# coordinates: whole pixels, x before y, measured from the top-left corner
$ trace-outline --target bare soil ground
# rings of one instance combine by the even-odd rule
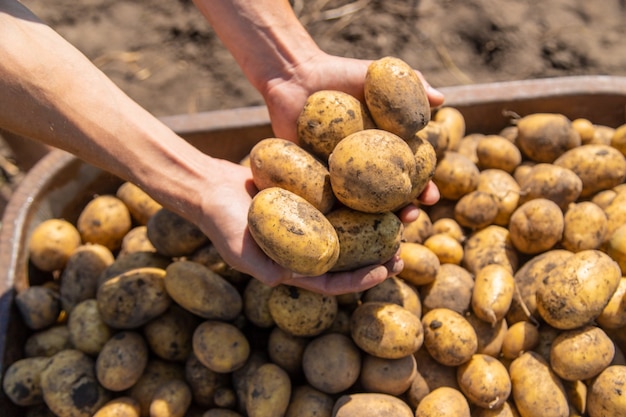
[[[337,55],[373,59],[388,55],[397,56],[421,71],[434,87],[508,80],[594,74],[626,76],[626,0],[604,0],[597,2],[576,0],[293,0],[292,4],[301,21],[324,50]],[[37,15],[77,47],[134,99],[157,116],[198,112],[263,104],[260,95],[248,83],[232,58],[190,0],[82,0],[23,0]],[[26,166],[0,139],[0,211],[23,175]]]

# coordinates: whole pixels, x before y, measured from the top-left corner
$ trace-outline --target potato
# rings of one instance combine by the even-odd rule
[[[334,405],[334,398],[306,384],[294,387],[289,405],[285,413],[285,417],[331,417],[332,410]]]
[[[485,169],[480,172],[476,191],[487,193],[493,196],[496,202],[497,212],[492,224],[494,224],[507,227],[511,215],[518,206],[520,198],[520,187],[516,180],[508,173],[502,170],[496,169]]]
[[[268,356],[271,361],[279,366],[284,370],[292,377],[297,377],[302,375],[302,362],[305,349],[310,339],[306,337],[295,336],[283,330],[279,327],[275,326],[271,331],[268,338],[266,348]]]
[[[255,144],[250,152],[250,160],[252,176],[256,187],[260,190],[272,187],[279,187],[290,191],[306,200],[325,215],[334,207],[336,200],[331,187],[329,171],[326,165],[292,141],[278,138],[266,138]]]
[[[457,367],[449,366],[443,364],[434,359],[425,346],[423,346],[414,354],[417,364],[417,370],[424,380],[428,388],[428,392],[444,386],[456,389],[460,389],[457,382],[456,371]]]
[[[381,393],[399,396],[408,390],[417,372],[415,357],[411,354],[402,358],[394,359],[381,358],[366,354],[363,358],[359,379],[362,387],[366,392]]]
[[[436,158],[441,158],[448,148],[449,142],[448,132],[443,123],[434,120],[430,120],[423,129],[419,130],[416,134],[417,137],[430,143],[434,150]]]
[[[515,285],[515,281],[513,276],[509,270],[501,265],[495,264],[486,266],[478,271],[474,281],[475,283],[472,292],[471,307],[476,316],[493,325],[505,317],[511,304],[514,292]]]
[[[437,157],[436,152],[432,145],[427,140],[423,139],[417,135],[407,140],[408,144],[415,156],[418,172],[420,173],[419,180],[415,187],[420,190],[424,190],[429,181],[432,179],[437,163]]]
[[[351,319],[351,337],[358,347],[368,354],[382,358],[397,359],[413,353],[419,349],[423,342],[423,329],[419,318],[405,308],[393,303],[372,301],[360,304],[353,312]]]
[[[135,331],[121,331],[110,338],[102,347],[96,358],[95,367],[96,376],[100,384],[105,388],[111,391],[122,391],[127,389],[134,385],[139,379],[147,366],[149,353],[148,348],[144,339],[141,334]]]
[[[564,216],[564,229],[561,244],[564,248],[573,252],[590,249],[599,249],[605,240],[608,220],[605,212],[597,205],[589,201],[581,201],[583,202],[570,204]]]
[[[147,235],[150,241],[160,254],[169,257],[178,257],[190,255],[200,247],[208,243],[208,238],[200,229],[200,228],[176,213],[164,208],[162,208],[152,215],[147,223]]]
[[[534,349],[539,343],[539,333],[537,326],[528,321],[519,321],[510,325],[504,336],[501,349],[502,358],[512,360],[518,357],[523,353]]]
[[[77,303],[95,297],[98,285],[98,280],[103,271],[113,263],[115,259],[109,248],[99,244],[85,244],[80,246],[71,254],[61,275],[59,289],[62,307],[66,312],[70,312]]]
[[[187,260],[199,263],[207,267],[211,270],[224,278],[239,289],[242,290],[245,285],[251,280],[251,276],[234,269],[230,264],[226,263],[214,244],[208,244],[200,247],[192,254],[186,257]]]
[[[219,275],[215,273],[205,266],[195,262],[183,260],[179,260],[170,264],[165,270],[163,282],[168,295],[178,304],[186,310],[205,319],[231,321],[241,313],[243,306],[241,295],[234,286]]]
[[[404,61],[395,57],[384,57],[370,63],[367,69],[364,86],[364,94],[365,102],[375,123],[379,128],[393,133],[405,139],[409,139],[426,126],[431,117],[430,105],[426,94],[425,87],[415,71]]]
[[[460,266],[453,264],[441,264],[434,281],[419,288],[424,313],[437,308],[448,308],[462,314],[466,313],[470,309],[473,289],[475,284],[472,275],[465,269]]]
[[[141,225],[133,228],[124,236],[119,253],[119,254],[123,254],[135,252],[157,252],[157,250],[149,239],[147,233],[147,225]]]
[[[569,204],[575,201],[581,195],[583,184],[581,178],[572,170],[568,168],[553,164],[539,163],[530,168],[528,174],[519,182],[520,194],[519,205],[537,198],[543,198],[548,199],[556,203],[562,210],[566,210]]]
[[[511,402],[505,402],[502,406],[495,408],[491,409],[483,408],[476,408],[472,413],[472,417],[519,417],[519,414]]]
[[[525,352],[511,362],[509,369],[512,387],[512,396],[517,409],[522,417],[546,416],[569,417],[569,408],[563,384],[550,368],[548,363],[537,352]]]
[[[143,327],[143,333],[146,342],[152,353],[161,358],[166,360],[184,362],[192,351],[191,344],[193,333],[199,321],[198,317],[176,304],[172,304],[165,312],[147,323]]]
[[[223,387],[229,386],[231,374],[225,373],[218,373],[211,370],[202,364],[193,352],[188,357],[185,363],[184,370],[184,376],[185,380],[189,385],[192,391],[192,395],[194,403],[203,407],[211,407],[215,405],[215,395],[218,390]]]
[[[338,306],[336,297],[325,295],[299,288],[282,284],[275,287],[270,296],[268,304],[270,313],[277,326],[289,333],[295,336],[301,336],[308,337],[318,335],[331,326],[337,314]]]
[[[626,193],[621,192],[617,194],[610,204],[604,209],[607,217],[607,228],[606,239],[609,240],[617,230],[619,228],[626,223]],[[606,240],[604,243],[607,244]]]
[[[537,321],[541,318],[537,312],[536,292],[546,273],[550,270],[561,265],[565,260],[573,255],[573,252],[561,249],[554,249],[534,256],[530,259],[520,268],[516,271],[514,276],[516,288],[507,316],[507,321],[511,324],[524,320]]]
[[[624,394],[626,386],[626,366],[614,365],[607,368],[590,383],[587,399],[587,412],[590,417],[611,416],[625,415],[626,411],[626,398]]]
[[[76,227],[80,233],[82,241],[86,243],[94,243],[101,244],[113,251],[118,250],[121,246],[122,239],[132,227],[132,219],[128,208],[123,201],[112,195],[101,195],[93,198],[82,210],[76,222]]]
[[[159,386],[153,395],[150,405],[149,411],[151,417],[183,417],[191,404],[192,398],[191,390],[186,382],[179,380],[171,380]]]
[[[421,192],[426,184],[425,177],[430,178],[431,172],[427,170],[419,171],[414,153],[407,142],[390,132],[379,129],[368,129],[351,134],[340,141],[328,159],[331,185],[339,202],[352,209],[368,213],[379,213],[396,210],[413,201]]]
[[[69,332],[70,340],[74,348],[93,356],[97,355],[113,334],[113,330],[104,320],[99,310],[97,299],[88,299],[77,304],[68,317],[67,325]]]
[[[576,381],[563,381],[563,383],[566,393],[567,398],[570,405],[570,416],[581,416],[586,413],[587,385],[582,381],[578,380]]]
[[[61,305],[59,291],[46,286],[39,285],[35,285],[26,288],[15,295],[15,302],[20,316],[24,321],[25,325],[30,329],[37,330],[43,329],[56,323],[61,311]]]
[[[601,328],[605,329],[618,329],[626,325],[626,310],[625,306],[626,296],[626,278],[623,276],[620,280],[617,288],[611,296],[609,301],[598,317],[596,317],[596,321]]]
[[[553,341],[550,352],[550,365],[552,370],[563,379],[568,381],[587,380],[596,376],[610,365],[614,357],[615,349],[613,342],[607,334],[597,326],[589,325],[574,329],[562,331]]]
[[[348,389],[358,380],[361,370],[361,363],[362,357],[361,352],[350,337],[339,333],[330,333],[315,337],[307,345],[304,350],[302,360],[302,368],[306,381],[313,387],[327,394],[337,394]]]
[[[585,118],[579,118],[572,120],[572,126],[578,133],[581,139],[581,144],[586,144],[593,140],[595,133],[595,128],[592,122]]]
[[[475,163],[465,156],[457,152],[447,151],[443,157],[439,159],[436,169],[432,178],[433,182],[438,186],[442,198],[453,200],[457,200],[477,188],[480,171]]]
[[[361,297],[362,302],[374,301],[391,302],[395,303],[414,313],[417,317],[421,317],[422,313],[422,307],[420,298],[416,288],[397,277],[393,276],[380,283],[364,292]]]
[[[477,337],[477,353],[489,355],[495,357],[500,357],[501,352],[505,336],[508,330],[508,325],[506,319],[503,319],[492,325],[480,319],[474,313],[470,312],[464,316],[473,327]]]
[[[441,123],[448,133],[448,149],[454,151],[458,150],[459,143],[466,133],[466,124],[464,115],[455,107],[443,106],[436,111],[432,119],[440,123]]]
[[[37,356],[39,357],[21,358],[7,366],[3,376],[2,385],[3,391],[8,398],[16,405],[25,407],[44,403],[41,384],[41,374],[44,368],[49,364],[49,357]]]
[[[544,277],[542,283],[537,290],[537,309],[542,318],[551,326],[561,329],[573,329],[588,323],[599,315],[608,303],[612,295],[618,287],[622,275],[617,263],[604,253],[597,250],[586,250],[577,253],[565,260],[560,266],[549,271]]]
[[[516,140],[517,145],[523,154],[533,161],[547,163],[551,163],[568,150],[577,147],[581,145],[581,138],[577,131],[573,128],[570,120],[562,114],[550,113],[534,113],[523,117],[515,121],[518,130],[518,134]]]
[[[339,257],[329,271],[338,271],[355,270],[368,265],[383,264],[391,259],[398,251],[402,237],[403,225],[399,218],[392,212],[378,213],[366,213],[343,207],[333,210],[325,216],[335,230],[339,241]]]
[[[228,409],[218,408],[214,408],[206,411],[202,414],[202,417],[243,417],[242,415],[235,411]]]
[[[60,324],[36,332],[28,336],[24,344],[24,353],[26,357],[44,356],[48,357],[52,356],[60,351],[72,347],[68,328],[66,324]]]
[[[415,409],[419,403],[430,391],[427,380],[417,371],[416,371],[413,379],[409,387],[405,392],[403,396],[408,405]]]
[[[93,417],[140,417],[140,407],[137,401],[130,397],[122,396],[112,399],[105,404],[95,413]]]
[[[537,254],[552,249],[562,238],[564,226],[564,218],[561,210],[555,202],[544,198],[538,198],[522,204],[512,213],[509,223],[509,228],[511,241],[517,250],[525,254]]]
[[[455,220],[462,226],[472,229],[480,229],[494,223],[495,219],[498,214],[498,203],[492,194],[482,191],[474,190],[463,196],[458,200],[455,206]]]
[[[339,256],[339,240],[336,232],[332,225],[321,212],[303,198],[291,192],[278,187],[272,187],[260,191],[254,197],[249,208],[248,217],[249,231],[256,242],[265,253],[273,260],[286,268],[303,275],[321,275],[333,267]]]
[[[453,264],[458,265],[462,262],[464,254],[464,249],[462,244],[454,237],[446,233],[437,233],[431,235],[424,241],[423,245],[437,256],[440,264]]]
[[[511,392],[511,383],[508,371],[504,365],[497,359],[491,356],[482,354],[474,354],[470,360],[460,365],[457,369],[457,377],[460,389],[465,395],[469,402],[479,407],[491,409],[498,408],[504,405],[508,398]]]
[[[455,311],[448,308],[436,308],[425,313],[422,319],[422,323],[424,334],[424,345],[433,358],[440,363],[449,366],[457,366],[469,361],[476,352],[477,348],[477,337],[473,327],[462,315]]]
[[[307,99],[301,112],[296,122],[298,142],[302,148],[319,158],[323,163],[327,162],[329,156],[339,141],[350,134],[362,130],[375,127],[366,107],[356,98],[344,92],[333,90],[321,90],[311,94]]]
[[[144,267],[130,270],[110,279],[99,287],[96,297],[98,309],[103,321],[110,326],[119,329],[130,329],[142,326],[168,309],[172,302],[172,298],[168,294],[165,287],[164,278],[166,274],[165,270],[153,267]]]
[[[237,406],[237,397],[235,392],[233,389],[225,387],[221,387],[216,390],[214,397],[214,400],[217,407],[221,407],[225,409],[233,408]]]
[[[626,156],[626,123],[616,128],[611,138],[610,145],[620,151],[624,155]]]
[[[418,212],[418,216],[416,220],[404,224],[402,235],[402,239],[404,242],[423,243],[425,239],[433,233],[433,224],[428,214],[422,208],[417,208]]]
[[[350,417],[354,416],[369,417],[391,416],[398,417],[414,417],[413,411],[403,400],[391,395],[379,393],[353,393],[340,396],[335,403],[332,412],[332,417]]]
[[[476,146],[477,162],[478,167],[482,170],[487,169],[499,169],[511,174],[522,161],[522,156],[518,147],[509,140],[498,135],[487,135],[478,141]]]
[[[98,278],[98,288],[105,282],[121,274],[137,268],[146,267],[152,267],[165,270],[172,260],[156,252],[145,252],[141,251],[124,254],[119,254],[111,264],[102,272]]]
[[[162,208],[161,204],[159,203],[138,186],[130,182],[124,182],[117,188],[115,196],[123,202],[127,207],[131,215],[132,219],[140,225],[146,225],[150,217]]]
[[[432,230],[432,234],[442,233],[447,234],[453,237],[462,244],[466,240],[465,230],[461,226],[455,219],[451,218],[441,218],[433,223]]]
[[[140,417],[140,407],[137,401],[130,397],[122,396],[112,399],[105,404],[95,413],[93,417]]]
[[[71,223],[65,220],[52,218],[44,221],[36,226],[29,238],[28,243],[28,254],[30,262],[40,270],[49,272],[63,269],[74,250],[82,243],[80,234],[77,228]]]
[[[478,160],[477,147],[479,141],[483,139],[486,135],[479,133],[474,133],[464,136],[459,142],[456,151],[457,152],[465,156],[469,159],[475,164],[478,164]]]
[[[244,365],[250,354],[250,345],[247,338],[242,331],[230,323],[212,320],[205,320],[195,328],[192,339],[192,344],[193,352],[200,362],[212,371],[220,373],[227,373],[232,372],[240,368]]]
[[[447,416],[470,417],[470,407],[468,402],[461,392],[453,388],[447,387],[440,387],[427,394],[418,405],[415,412],[415,417],[434,417]]]
[[[413,285],[424,285],[433,282],[441,265],[440,260],[434,252],[425,246],[418,243],[404,242],[400,246],[400,256],[404,263],[404,267],[402,271],[398,273],[398,277]]]
[[[149,417],[150,413],[150,405],[154,394],[159,387],[170,380],[176,379],[183,380],[185,375],[185,371],[181,364],[166,361],[159,359],[151,358],[146,366],[145,371],[139,379],[127,392],[128,395],[139,403],[141,417]]]
[[[496,225],[491,225],[483,229],[476,231],[470,235],[464,245],[464,253],[462,265],[471,273],[476,274],[478,270],[487,265],[495,263],[504,266],[512,272],[516,270],[519,261],[517,253],[513,245],[509,231],[504,227]]]
[[[611,188],[619,184],[623,183],[626,177],[626,157],[618,150],[609,145],[588,144],[590,145],[583,145],[565,152],[554,161],[555,165],[570,169],[578,175],[582,181],[582,190],[580,196],[585,197],[591,196],[599,191]]]
[[[604,248],[606,252],[611,258],[617,262],[623,275],[626,275],[626,223],[616,229],[615,229],[608,239]]]
[[[276,365],[271,363],[267,363],[260,366],[250,377],[248,384],[246,396],[246,412],[249,417],[260,417],[279,416],[284,415],[288,407],[291,394],[291,382],[286,372]]]
[[[59,416],[91,417],[101,406],[110,400],[110,395],[104,388],[100,386],[95,375],[94,360],[81,351],[69,349],[55,354],[41,373],[41,387],[44,400],[52,412]]]
[[[272,328],[275,324],[274,320],[272,317],[269,310],[269,301],[273,288],[272,286],[268,285],[257,279],[251,279],[244,288],[242,296],[242,307],[244,316],[254,325],[261,328]]]

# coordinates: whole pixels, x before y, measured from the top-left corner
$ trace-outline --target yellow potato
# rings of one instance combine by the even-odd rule
[[[622,277],[619,282],[617,289],[613,293],[609,301],[601,313],[596,319],[597,324],[604,329],[618,329],[626,325],[626,310],[624,307],[624,303],[626,300],[626,277]]]
[[[446,233],[438,233],[430,235],[424,242],[423,245],[435,254],[441,264],[449,264],[460,265],[464,256],[464,249],[462,244],[454,237]]]
[[[537,290],[537,309],[542,318],[551,326],[561,329],[574,329],[590,322],[600,315],[618,286],[622,276],[618,264],[604,253],[597,250],[586,250],[577,253],[567,259],[559,266],[549,271],[544,277],[541,284]]]
[[[620,226],[612,232],[605,246],[605,251],[611,258],[617,262],[623,275],[626,275],[626,222],[624,225]]]
[[[391,302],[395,303],[405,308],[414,313],[417,317],[421,317],[422,311],[421,301],[416,288],[396,276],[393,276],[380,283],[364,292],[361,297],[362,302],[374,301]]]
[[[522,161],[522,156],[518,147],[509,140],[498,135],[487,135],[478,141],[476,145],[477,164],[480,170],[489,169],[499,169],[511,174]]]
[[[256,242],[267,255],[276,262],[286,268],[303,275],[321,275],[333,267],[339,256],[339,240],[336,232],[332,225],[324,215],[311,204],[301,197],[289,191],[276,187],[271,187],[260,191],[253,199],[248,211],[248,224],[250,233]]]
[[[315,337],[307,345],[304,350],[302,360],[302,369],[307,383],[313,387],[327,394],[337,394],[346,390],[358,380],[361,370],[362,353],[349,336],[337,333],[330,333]]]
[[[367,69],[364,86],[364,98],[373,120],[378,127],[393,133],[405,139],[415,136],[416,132],[424,128],[430,120],[431,116],[430,106],[424,86],[417,74],[405,61],[395,57],[384,57],[370,63]]]
[[[438,270],[436,277],[432,282],[419,287],[419,291],[424,312],[439,308],[448,308],[464,315],[470,309],[473,289],[475,284],[473,277],[467,270],[458,265],[452,264],[442,264]]]
[[[418,405],[415,412],[415,417],[432,417],[447,416],[470,417],[470,407],[468,401],[460,391],[456,389],[448,387],[441,387],[432,391],[423,398]]]
[[[164,208],[162,208],[152,215],[147,223],[147,235],[150,241],[160,254],[169,257],[178,257],[190,255],[196,250],[202,246],[208,243],[208,239],[200,229],[200,228],[176,213]]]
[[[513,245],[509,231],[504,227],[496,225],[491,225],[483,229],[476,231],[470,235],[464,245],[464,253],[462,265],[471,273],[475,274],[483,267],[489,264],[499,264],[507,268],[512,272],[516,270],[519,262],[519,256]]]
[[[425,239],[433,233],[433,223],[428,214],[422,208],[417,208],[419,213],[417,219],[411,222],[404,224],[402,235],[402,239],[404,242],[423,243]]]
[[[568,168],[553,164],[543,163],[539,163],[529,168],[528,173],[519,182],[520,194],[519,205],[537,198],[543,198],[548,199],[556,203],[562,210],[566,210],[569,204],[575,201],[581,194],[583,186],[581,178],[572,170]]]
[[[95,365],[96,375],[99,383],[105,388],[112,391],[122,391],[127,389],[134,385],[139,379],[143,373],[148,362],[149,351],[145,341],[141,334],[135,331],[121,331],[109,339],[103,346],[97,356]]]
[[[466,194],[475,190],[478,184],[480,172],[476,164],[467,157],[457,152],[451,151],[447,151],[443,157],[439,159],[436,169],[432,178],[433,182],[438,186],[442,198],[452,200],[457,200]]]
[[[220,373],[227,373],[232,372],[242,367],[247,360],[250,354],[250,345],[246,336],[242,331],[230,323],[212,320],[206,320],[197,326],[194,331],[192,341],[193,352],[200,362],[213,371]]]
[[[514,277],[509,270],[501,265],[495,264],[486,266],[478,271],[474,279],[475,283],[473,288],[471,305],[476,316],[493,325],[505,317],[510,307],[514,293],[515,283]]]
[[[589,201],[582,201],[582,202],[570,204],[564,216],[564,226],[561,244],[564,248],[573,252],[590,249],[599,249],[605,240],[608,220],[605,212],[597,205]]]
[[[440,261],[436,254],[430,249],[425,246],[418,243],[404,242],[400,244],[400,256],[404,263],[404,268],[397,276],[414,285],[424,285],[433,282],[441,265]]]
[[[620,151],[624,155],[626,156],[626,124],[623,124],[615,129],[610,141],[610,145]]]
[[[332,410],[334,405],[334,398],[306,384],[297,386],[293,388],[291,400],[285,414],[285,417],[331,417]]]
[[[288,407],[291,394],[291,382],[287,373],[278,366],[272,363],[268,363],[260,366],[251,376],[248,384],[246,396],[246,412],[249,417],[262,417],[279,416],[284,415]]]
[[[506,319],[503,319],[492,325],[480,319],[470,311],[465,317],[474,329],[477,337],[478,344],[476,353],[484,354],[499,358],[501,353],[505,336],[508,330],[508,325]]]
[[[465,230],[461,226],[455,219],[451,218],[440,218],[432,224],[432,234],[442,233],[447,234],[453,237],[462,244],[466,240],[466,235]]]
[[[333,191],[339,201],[346,206],[356,210],[368,213],[379,213],[398,209],[413,201],[421,192],[426,184],[425,178],[430,178],[431,172],[427,170],[419,170],[414,153],[405,140],[390,132],[379,129],[368,129],[351,134],[340,141],[329,158],[329,166],[330,178]]]
[[[311,94],[307,99],[301,112],[296,122],[298,143],[306,150],[319,158],[323,163],[327,163],[329,156],[339,141],[350,134],[362,130],[375,127],[366,107],[356,98],[344,92],[332,90],[321,90]]]
[[[504,336],[501,349],[502,356],[506,359],[512,360],[518,357],[523,353],[534,349],[539,343],[539,332],[536,325],[528,321],[519,321],[509,326],[509,327]]]
[[[433,116],[433,120],[441,123],[448,133],[448,149],[454,151],[458,150],[459,143],[466,133],[466,123],[464,115],[456,108],[448,106],[445,106],[438,109]]]
[[[77,228],[71,223],[62,219],[48,219],[36,226],[29,238],[28,243],[28,250],[29,260],[38,268],[43,271],[53,271],[63,269],[72,253],[81,245],[81,236]]]
[[[397,252],[400,247],[403,225],[399,218],[393,212],[375,213],[365,213],[347,208],[342,206],[325,215],[336,231],[339,242],[339,257],[329,271],[336,271],[355,270],[368,265],[383,264],[391,259]]]
[[[184,362],[188,357],[192,350],[191,343],[194,330],[199,323],[199,318],[178,305],[174,303],[162,314],[148,322],[143,327],[143,333],[147,344],[153,354],[163,359],[173,361]]]
[[[578,133],[581,139],[581,144],[586,144],[593,140],[595,133],[595,128],[592,122],[585,118],[579,118],[572,120],[572,126]]]
[[[430,143],[435,151],[435,156],[440,159],[443,156],[449,145],[449,140],[447,127],[443,123],[434,120],[430,120],[425,127],[417,132],[416,136]]]
[[[116,189],[116,197],[120,199],[127,207],[133,219],[140,225],[146,225],[150,217],[162,208],[161,204],[156,201],[142,189],[136,185],[130,182],[125,182]]]
[[[266,138],[255,144],[250,152],[250,163],[253,180],[256,186],[260,190],[272,187],[279,187],[290,191],[306,200],[325,215],[334,207],[336,200],[331,187],[329,171],[325,164],[294,142],[278,138]]]
[[[140,417],[140,407],[137,401],[130,397],[124,396],[112,399],[105,404],[95,413],[93,417]]]
[[[102,272],[98,278],[97,288],[98,288],[107,281],[123,273],[137,268],[146,267],[153,267],[165,270],[166,268],[172,261],[171,259],[155,252],[149,252],[141,251],[123,254],[119,254],[112,263],[106,268]]]
[[[283,330],[276,325],[271,331],[268,337],[266,350],[268,357],[271,361],[279,366],[284,370],[292,377],[297,377],[302,375],[303,359],[304,352],[310,340],[308,337],[295,336]]]
[[[256,326],[262,328],[271,328],[275,323],[269,311],[269,299],[271,295],[273,287],[262,282],[262,281],[255,279],[251,279],[244,288],[242,296],[242,307],[245,317]]]
[[[601,374],[590,383],[587,399],[587,412],[590,417],[613,416],[626,415],[626,398],[624,394],[626,386],[626,366],[620,365],[615,365],[606,368]]]
[[[498,214],[498,204],[495,198],[491,193],[475,190],[466,194],[459,199],[455,206],[455,219],[461,226],[473,229],[481,229],[491,224],[493,224]]]
[[[506,367],[497,359],[491,356],[483,354],[474,354],[470,360],[460,365],[457,369],[457,377],[460,389],[465,395],[469,402],[480,407],[490,409],[498,408],[504,405],[508,398],[511,392],[511,381]]]
[[[477,146],[479,141],[483,139],[486,135],[479,133],[473,133],[463,137],[459,142],[456,151],[457,152],[465,156],[473,162],[473,163],[478,165],[478,161]]]
[[[351,336],[356,345],[365,352],[374,356],[391,359],[401,358],[417,351],[423,342],[423,328],[419,318],[406,308],[394,303],[370,301],[359,305],[353,312],[351,319]]]
[[[414,417],[413,410],[402,400],[395,396],[379,393],[353,393],[340,396],[335,403],[332,412],[332,417],[351,417],[355,416],[368,417],[393,416],[396,417]]]
[[[426,312],[422,318],[422,323],[424,334],[424,345],[433,358],[441,364],[449,366],[458,366],[470,360],[477,350],[477,337],[473,327],[462,315],[455,311],[447,308],[437,308]]]
[[[512,213],[509,223],[509,229],[511,241],[517,250],[525,254],[537,254],[551,249],[562,239],[564,226],[564,218],[561,210],[555,202],[544,198],[538,198],[522,204]]]
[[[432,179],[437,163],[437,157],[436,152],[432,145],[426,140],[417,135],[407,140],[408,145],[414,153],[418,171],[420,174],[419,181],[414,187],[421,191],[425,189],[428,182]]]
[[[119,253],[122,254],[136,252],[156,252],[157,250],[149,239],[147,233],[147,226],[141,225],[133,228],[124,236]]]
[[[482,192],[492,195],[495,200],[497,208],[497,214],[493,220],[493,224],[507,227],[511,215],[518,206],[520,198],[520,187],[514,177],[505,171],[497,169],[485,169],[480,172],[478,183],[476,190]]]
[[[530,159],[537,162],[551,163],[565,152],[570,149],[577,147],[581,145],[581,138],[577,131],[573,128],[570,120],[562,114],[550,113],[533,113],[516,120],[516,124],[518,131],[516,142],[523,154]]]
[[[365,392],[381,393],[399,396],[406,392],[409,388],[417,373],[416,360],[412,354],[398,359],[393,359],[381,358],[367,354],[363,356],[359,379],[361,384]]]
[[[525,352],[511,362],[509,369],[512,386],[512,396],[517,409],[522,417],[546,416],[563,417],[569,417],[569,408],[565,391],[561,381],[550,368],[548,363],[536,352]]]
[[[128,208],[123,201],[112,195],[100,195],[92,199],[82,210],[76,222],[76,227],[80,233],[82,241],[86,243],[96,243],[101,244],[113,251],[118,250],[121,246],[123,238],[132,226],[132,219]]]

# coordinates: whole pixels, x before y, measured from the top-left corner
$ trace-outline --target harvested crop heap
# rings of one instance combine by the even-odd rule
[[[16,308],[31,333],[24,346],[24,358],[9,365],[2,380],[5,395],[32,413],[52,411],[56,416],[338,416],[602,416],[626,415],[626,310],[623,305],[626,294],[626,126],[610,127],[557,114],[530,114],[514,118],[498,135],[467,132],[461,112],[448,106],[430,113],[414,81],[389,82],[384,68],[405,68],[402,62],[391,58],[375,62],[371,76],[386,88],[366,90],[366,104],[336,91],[313,93],[299,118],[300,146],[278,138],[260,140],[243,163],[250,165],[259,192],[250,207],[249,228],[262,249],[277,262],[305,274],[318,274],[387,261],[399,248],[406,267],[401,273],[364,292],[331,297],[284,285],[270,287],[228,267],[198,228],[160,206],[133,184],[123,183],[114,195],[98,195],[84,208],[75,225],[59,218],[43,221],[31,233],[29,251],[32,267],[50,274],[50,281],[33,285],[16,295]],[[394,210],[415,200],[431,178],[443,196],[435,206],[421,206],[418,220],[402,225]],[[396,106],[388,98],[413,100]],[[408,95],[388,87],[400,84]],[[392,71],[411,78],[412,71]]]

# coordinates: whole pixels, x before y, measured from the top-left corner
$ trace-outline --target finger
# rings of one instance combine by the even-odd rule
[[[420,209],[414,204],[409,204],[401,209],[397,214],[397,215],[403,223],[410,223],[416,220],[419,216]]]
[[[440,197],[440,193],[438,188],[432,180],[431,180],[422,192],[419,197],[419,202],[425,205],[434,205],[439,201]]]
[[[425,78],[421,72],[416,70],[415,71],[423,84],[425,88],[428,99],[431,107],[438,107],[442,105],[445,100],[445,96],[438,90],[432,87]]]

